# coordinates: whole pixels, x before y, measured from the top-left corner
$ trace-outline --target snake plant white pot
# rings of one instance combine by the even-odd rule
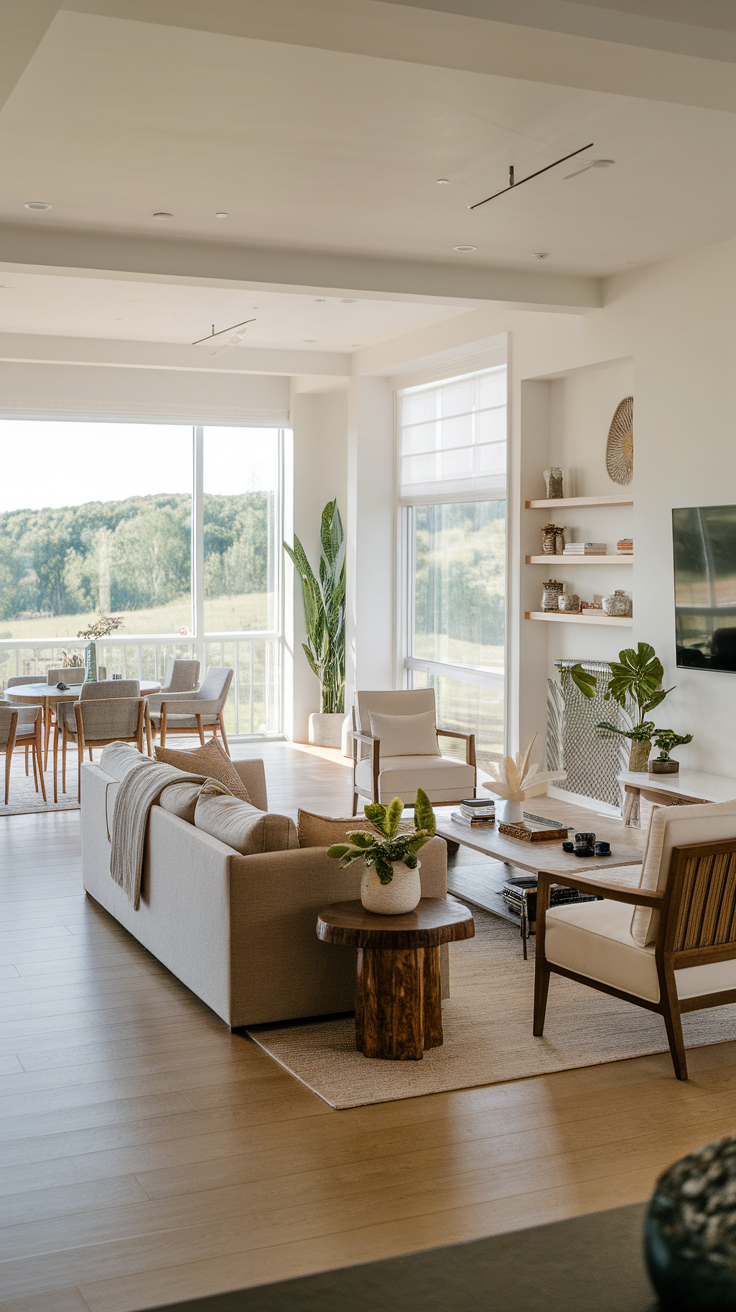
[[[343,722],[345,718],[344,713],[314,713],[309,715],[309,743],[317,746],[337,749],[341,748]]]
[[[390,883],[382,884],[374,867],[365,867],[361,881],[361,901],[366,910],[383,915],[404,914],[414,910],[421,899],[420,861],[415,869],[410,869],[401,861],[392,862],[393,877]]]

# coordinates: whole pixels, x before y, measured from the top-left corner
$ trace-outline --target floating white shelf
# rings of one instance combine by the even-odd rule
[[[625,493],[598,496],[529,500],[525,502],[526,508],[541,509],[570,508],[577,507],[632,505],[634,501],[633,494]]]
[[[624,555],[553,555],[549,554],[532,556],[526,556],[526,564],[543,564],[555,569],[561,564],[608,565],[625,564],[623,565],[633,564],[633,553]]]
[[[554,622],[633,627],[633,618],[610,617],[600,612],[593,612],[587,611],[583,613],[525,612],[526,619]]]

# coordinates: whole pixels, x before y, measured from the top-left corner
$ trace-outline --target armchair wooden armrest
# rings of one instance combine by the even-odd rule
[[[664,891],[646,891],[639,888],[616,884],[601,880],[568,874],[562,875],[540,871],[538,875],[537,906],[537,919],[540,911],[548,909],[550,885],[554,883],[573,888],[582,893],[599,895],[611,900],[656,909],[662,906],[665,895]]]
[[[357,801],[358,795],[355,785],[355,773],[360,759],[359,752],[359,744],[367,744],[369,748],[369,758],[371,769],[373,797],[378,799],[379,793],[380,751],[380,739],[376,739],[365,733],[353,728],[352,732],[353,748],[353,814],[356,814]]]
[[[436,731],[438,736],[442,736],[459,739],[465,741],[466,745],[466,764],[476,767],[475,734],[466,734],[461,732],[437,727]]]

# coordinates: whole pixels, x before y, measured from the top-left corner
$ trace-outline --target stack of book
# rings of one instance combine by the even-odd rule
[[[461,801],[460,809],[451,813],[451,818],[455,821],[473,828],[480,827],[492,827],[495,823],[495,801],[491,798],[472,798]]]
[[[502,891],[503,902],[514,914],[521,915],[524,901],[526,901],[527,913],[530,929],[535,925],[536,917],[537,878],[533,875],[514,876],[504,883]],[[552,885],[550,891],[550,905],[555,906],[601,900],[597,895],[579,893],[575,890],[561,885]]]
[[[629,555],[633,554],[633,538],[622,538],[617,543],[617,554],[624,555]]]
[[[563,555],[570,556],[606,555],[606,543],[584,542],[567,542],[564,548]]]

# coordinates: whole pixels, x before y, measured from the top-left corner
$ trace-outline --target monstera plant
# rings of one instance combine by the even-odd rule
[[[311,567],[302,543],[295,533],[293,547],[284,542],[284,547],[301,579],[307,642],[302,644],[307,661],[320,682],[321,714],[344,714],[345,664],[345,595],[346,591],[344,537],[343,527],[336,498],[325,506],[321,516],[320,539],[321,546],[317,577]]]
[[[653,720],[646,718],[674,688],[665,690],[662,686],[664,675],[663,667],[651,645],[639,642],[637,649],[625,649],[620,652],[618,662],[610,661],[610,676],[603,699],[616,701],[626,722],[625,728],[610,721],[602,721],[596,727],[602,733],[615,735],[629,739],[631,743],[629,769],[633,771],[646,771],[653,738],[657,731]],[[594,698],[597,688],[597,676],[583,669],[581,665],[575,665],[566,672],[585,697]]]

